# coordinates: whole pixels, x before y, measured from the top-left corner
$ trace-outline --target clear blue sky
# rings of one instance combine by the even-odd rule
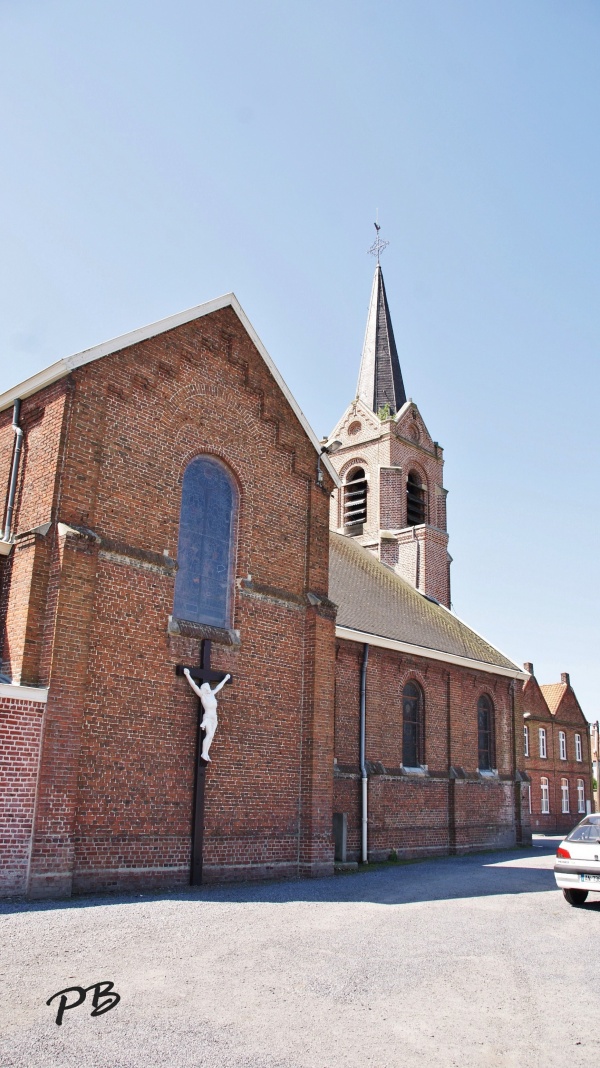
[[[599,373],[600,6],[596,0],[336,0],[300,3],[121,0],[0,0],[1,167],[0,172],[0,391],[63,356],[233,289],[319,435],[326,435],[354,394],[373,267],[367,254],[376,207],[389,245],[383,266],[407,392],[416,400],[434,438],[445,446],[454,606],[459,615],[519,662],[532,659],[541,682],[557,681],[566,669],[589,718],[598,717],[599,459],[597,432]]]

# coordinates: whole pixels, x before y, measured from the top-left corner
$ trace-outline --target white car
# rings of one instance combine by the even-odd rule
[[[584,903],[590,891],[600,894],[600,814],[593,814],[585,817],[562,842],[557,851],[554,871],[556,882],[569,904],[576,906]]]

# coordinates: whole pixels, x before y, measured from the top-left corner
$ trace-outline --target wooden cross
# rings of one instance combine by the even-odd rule
[[[200,726],[203,715],[201,700],[198,700],[198,726],[195,771],[193,812],[192,847],[190,885],[202,885],[204,818],[205,777],[207,763],[201,756],[203,733]],[[217,671],[210,668],[211,648],[211,641],[203,638],[200,649],[200,666],[188,668],[191,677],[201,684],[205,682],[220,683],[225,677],[227,672]],[[179,677],[184,675],[185,665],[176,665],[176,673]],[[232,681],[231,676],[227,682]]]

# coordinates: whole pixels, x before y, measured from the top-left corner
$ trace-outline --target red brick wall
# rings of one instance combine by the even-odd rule
[[[42,634],[49,563],[47,544],[41,535],[32,533],[34,528],[49,523],[55,514],[60,482],[59,476],[67,417],[70,382],[65,378],[22,402],[19,420],[24,432],[14,509],[12,532],[16,537],[16,544],[9,557],[3,558],[2,573],[0,580],[0,608],[2,656],[2,671],[15,682],[36,685],[39,681]],[[12,408],[0,413],[0,487],[7,493],[14,446]]]
[[[25,893],[29,859],[39,760],[41,731],[45,704],[0,696],[0,896]]]
[[[207,879],[322,872],[332,870],[333,649],[335,620],[328,604],[328,501],[332,483],[325,473],[325,492],[316,486],[316,452],[233,311],[226,309],[73,371],[67,433],[52,514],[53,526],[43,542],[48,556],[43,617],[38,626],[40,677],[50,683],[29,891],[31,896],[134,885],[185,885],[189,880],[197,702],[185,679],[175,677],[176,663],[198,663],[199,641],[166,632],[173,605],[174,575],[163,554],[176,559],[182,476],[188,461],[202,452],[226,461],[240,489],[233,627],[240,629],[241,648],[213,645],[213,665],[232,672],[235,681],[219,695],[219,723],[206,776],[205,874]],[[56,522],[90,528],[95,534],[58,533]],[[27,473],[23,485],[21,511],[29,507]]]
[[[520,683],[516,683],[514,714],[510,679],[370,646],[367,674],[366,725],[366,752],[369,774],[369,858],[382,859],[393,850],[405,857],[514,844],[530,833],[526,816],[520,812],[521,785],[514,771],[523,769],[523,741],[514,731],[515,716],[520,719]],[[360,851],[359,686],[363,647],[355,642],[337,642],[336,685],[334,811],[348,813],[348,858],[357,859]],[[429,774],[423,777],[402,772],[402,690],[409,678],[417,681],[423,690],[425,707],[425,761]],[[497,779],[478,775],[477,701],[482,692],[491,696],[494,706]]]

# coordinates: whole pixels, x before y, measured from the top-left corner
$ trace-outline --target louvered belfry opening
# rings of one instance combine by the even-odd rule
[[[425,498],[426,492],[419,475],[415,471],[411,471],[408,475],[407,484],[407,526],[415,526],[425,523]]]
[[[364,469],[358,466],[348,475],[344,489],[344,533],[348,535],[362,535],[367,516],[367,481]]]

